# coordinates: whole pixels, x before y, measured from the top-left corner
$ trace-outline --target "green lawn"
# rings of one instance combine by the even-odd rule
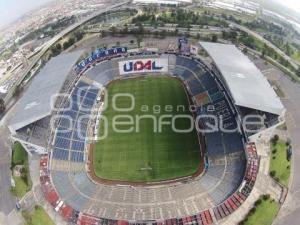
[[[275,171],[275,179],[276,177],[279,181],[281,183],[284,185],[288,185],[289,178],[290,174],[290,163],[287,159],[287,155],[286,151],[287,147],[285,141],[279,140],[276,145],[273,145],[271,142],[271,148],[272,154],[271,158],[270,171]],[[274,151],[276,148],[276,152]]]
[[[14,150],[12,156],[12,163],[15,165],[22,165],[28,161],[28,158],[27,153],[19,142],[16,142],[14,145]]]
[[[296,49],[294,49],[294,51],[291,57],[293,59],[298,63],[300,63],[300,54],[298,50]]]
[[[256,208],[255,212],[250,214],[247,218],[245,222],[240,224],[247,225],[271,225],[276,216],[279,209],[279,204],[276,202],[270,199],[264,200],[262,198],[262,202]]]
[[[164,77],[156,77],[150,76],[145,78],[129,79],[118,81],[111,84],[108,88],[108,106],[104,113],[108,120],[108,135],[106,139],[101,140],[95,145],[93,161],[96,175],[100,177],[113,180],[132,181],[136,182],[165,180],[190,175],[196,172],[200,164],[200,150],[196,130],[184,134],[175,132],[171,129],[171,125],[162,125],[162,132],[154,132],[154,124],[153,120],[164,115],[169,115],[173,116],[178,114],[191,115],[188,109],[189,105],[187,96],[181,82],[176,79]],[[116,112],[112,106],[112,97],[118,93],[129,93],[133,95],[135,99],[135,106],[133,110],[129,112]],[[141,116],[153,115],[155,119],[142,118],[139,123],[134,122],[134,125],[123,125],[115,126],[119,129],[134,128],[131,133],[122,133],[114,131],[112,122],[115,115],[123,116],[125,115],[132,116],[135,122],[136,115]],[[117,107],[128,107],[132,104],[128,97],[122,97],[117,99],[116,103]],[[176,119],[175,125],[177,129],[185,129],[189,127],[189,119]],[[178,112],[176,110],[178,105],[183,105],[185,109]],[[100,135],[103,134],[104,127],[103,122],[100,128]],[[165,118],[164,122],[171,122],[172,118]],[[129,120],[122,118],[123,123]],[[169,111],[171,105],[173,108],[172,112]],[[134,129],[139,126],[139,131]],[[158,107],[161,107],[160,113]],[[154,105],[157,107],[153,110]]]
[[[21,144],[17,142],[14,145],[12,155],[12,171],[16,165],[23,165],[24,167],[23,174],[23,178],[21,177],[13,176],[13,178],[15,182],[15,187],[11,187],[13,188],[11,190],[13,194],[19,198],[22,198],[27,192],[31,190],[32,184],[32,182],[30,176],[28,161],[28,154]]]
[[[54,225],[54,223],[49,216],[44,210],[42,207],[38,206],[36,206],[33,212],[31,212],[23,211],[22,214],[26,222],[26,225]]]
[[[25,182],[21,177],[13,176],[13,178],[15,182],[15,186],[16,187],[12,188],[13,193],[19,198],[22,198],[31,188],[32,187],[28,187],[28,186]]]

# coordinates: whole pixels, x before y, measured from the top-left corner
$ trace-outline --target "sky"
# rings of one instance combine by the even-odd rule
[[[27,12],[44,4],[52,1],[54,0],[0,0],[0,27],[6,25],[20,17]],[[273,0],[290,8],[291,9],[296,10],[300,15],[300,0]]]
[[[300,15],[300,1],[298,0],[274,0],[277,2],[286,6],[291,9],[297,11]]]
[[[51,0],[0,0],[0,27],[8,24],[12,22],[20,17],[27,12],[40,6],[44,4],[53,1]]]

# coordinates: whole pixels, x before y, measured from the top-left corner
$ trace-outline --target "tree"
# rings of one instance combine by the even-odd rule
[[[139,49],[141,47],[141,43],[143,40],[143,35],[137,35],[137,42]]]
[[[276,175],[276,170],[275,172],[274,170],[270,172],[270,175],[273,179]]]
[[[69,47],[68,42],[64,42],[63,45],[63,49],[65,50]]]
[[[110,29],[111,34],[114,36],[117,32],[117,28],[114,26],[113,25]]]
[[[278,143],[279,137],[277,134],[275,134],[271,141],[272,141],[273,145],[276,145],[277,141]]]
[[[213,34],[211,38],[212,43],[213,42],[217,42],[218,40],[218,36],[215,34]]]
[[[0,101],[0,114],[4,113],[4,112],[6,108],[4,100],[1,98]]]
[[[289,43],[286,43],[285,46],[284,45],[286,51],[285,51],[288,56],[291,56],[293,53],[293,51],[290,46]]]
[[[62,46],[59,42],[56,46],[56,49],[60,51],[62,50]]]
[[[177,28],[175,30],[175,35],[177,36],[179,32]]]
[[[231,42],[236,42],[237,41],[237,37],[238,35],[236,31],[232,31],[229,33],[230,39],[233,41]]]
[[[128,34],[128,26],[126,24],[121,32],[124,34]]]
[[[58,44],[52,47],[51,48],[52,56],[56,56],[60,54],[62,49],[62,47],[60,43],[58,43]]]
[[[23,89],[24,88],[20,85],[17,85],[17,86],[14,91],[13,95],[14,97],[18,97],[22,91]]]
[[[296,75],[300,77],[300,68],[299,66],[296,72]]]
[[[73,37],[71,37],[67,40],[69,41],[64,42],[63,45],[63,49],[65,50],[71,46],[75,43],[75,38]]]
[[[99,38],[104,37],[108,36],[107,35],[107,32],[104,30],[101,31],[101,36],[99,36]]]
[[[266,53],[266,49],[263,49],[261,55],[262,60],[264,58],[265,58]]]
[[[83,37],[83,33],[80,31],[78,31],[74,33],[74,35],[77,41],[81,40]]]
[[[165,30],[163,30],[160,32],[160,36],[162,39],[166,38],[167,34]]]
[[[138,26],[138,33],[142,35],[143,35],[145,31],[142,23],[139,23]]]
[[[69,42],[68,40],[69,46],[71,46],[75,43],[75,39],[76,38],[73,37],[69,38]]]

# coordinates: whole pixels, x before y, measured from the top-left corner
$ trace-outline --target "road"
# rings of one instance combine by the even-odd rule
[[[247,33],[252,36],[253,36],[265,44],[269,47],[273,49],[286,60],[296,69],[298,69],[299,65],[291,58],[287,55],[280,49],[274,45],[274,44],[267,40],[257,33],[251,30],[244,26],[242,26],[238,24],[231,22],[229,22],[229,23],[232,28],[236,28]]]
[[[279,79],[280,84],[289,97],[289,98],[282,100],[288,111],[288,119],[291,119],[289,126],[290,133],[294,150],[293,161],[293,174],[290,189],[290,193],[285,204],[281,210],[288,215],[282,215],[275,224],[282,225],[287,225],[285,224],[294,225],[299,224],[300,218],[300,176],[297,176],[297,173],[300,169],[300,154],[299,150],[300,142],[299,135],[300,137],[300,127],[299,129],[300,119],[299,103],[300,95],[300,86],[293,83],[285,77]],[[0,163],[0,211],[7,215],[14,207],[16,200],[15,198],[11,196],[9,189],[10,189],[10,143],[7,137],[9,137],[9,132],[4,123],[5,119],[0,122],[0,152],[1,156]],[[63,37],[75,29],[97,16],[107,11],[126,4],[128,1],[110,6],[71,26],[50,40],[36,56],[32,58],[30,65],[24,70],[22,78],[28,73],[51,46]],[[245,27],[231,23],[231,25],[257,38],[268,46],[274,49],[279,54],[291,63],[296,68],[298,68],[297,63],[270,42],[254,32]],[[169,29],[166,27],[161,29]]]
[[[276,220],[274,225],[295,225],[299,224],[300,218],[300,177],[298,173],[300,170],[300,111],[299,103],[300,95],[300,84],[293,82],[279,70],[272,65],[268,65],[258,58],[256,61],[256,64],[260,70],[265,71],[270,71],[266,75],[268,79],[275,80],[285,94],[285,97],[281,99],[282,102],[287,110],[286,118],[286,122],[288,129],[288,135],[291,139],[292,148],[293,148],[292,167],[291,178],[290,176],[289,192],[286,200],[282,207]]]
[[[0,162],[0,184],[1,182],[0,189],[0,210],[3,214],[8,215],[14,207],[16,202],[16,198],[12,196],[10,192],[11,182],[11,173],[10,168],[11,164],[11,145],[9,137],[10,137],[10,133],[5,123],[6,123],[6,117],[5,117],[1,120],[0,125],[0,155],[1,153]],[[0,220],[1,222],[1,217]]]
[[[11,150],[10,133],[6,123],[9,119],[10,113],[8,113],[0,120],[0,155],[1,153],[0,162],[0,183],[1,181],[0,190],[0,224],[6,223],[2,221],[7,221],[7,217],[14,208],[16,203],[17,199],[11,195],[10,191],[11,185],[11,173],[10,169],[11,163]],[[27,68],[22,71],[22,75],[16,83],[17,86],[31,70],[34,66],[53,44],[69,33],[83,24],[103,13],[107,11],[111,10],[117,7],[120,7],[129,1],[125,1],[120,3],[109,6],[87,18],[69,27],[53,38],[48,42],[44,46],[42,50],[33,58]]]
[[[45,43],[43,48],[37,55],[33,57],[28,66],[23,70],[19,80],[16,83],[16,85],[19,85],[25,77],[32,69],[35,65],[40,59],[49,49],[50,47],[62,38],[83,24],[89,21],[105,12],[109,11],[115,8],[118,8],[124,5],[129,3],[129,1],[121,1],[123,2],[112,5],[106,7],[94,14],[72,25],[61,32],[46,43]],[[6,103],[11,99],[13,92],[14,88],[11,88],[11,89],[7,94],[4,99]]]
[[[228,22],[231,28],[236,28],[249,34],[253,36],[264,43],[269,47],[273,49],[286,60],[297,70],[299,66],[299,64],[294,60],[286,54],[280,49],[272,43],[264,38],[259,34],[251,30],[246,27],[235,23],[231,21],[225,21]],[[190,7],[188,7],[188,9],[194,12],[195,12],[194,8]],[[218,19],[217,16],[216,19]]]

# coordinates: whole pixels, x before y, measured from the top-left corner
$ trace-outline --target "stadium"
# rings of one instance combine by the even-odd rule
[[[10,123],[12,138],[22,144],[29,153],[38,153],[42,155],[40,163],[40,180],[42,191],[46,199],[67,222],[77,224],[209,224],[220,223],[242,206],[254,187],[259,169],[259,160],[255,144],[257,140],[270,137],[274,129],[283,122],[285,110],[275,92],[267,80],[249,59],[233,45],[202,42],[197,44],[207,52],[211,59],[211,63],[205,62],[195,55],[182,54],[176,51],[158,51],[143,49],[129,50],[125,47],[117,47],[97,50],[88,57],[80,61],[81,51],[63,54],[51,59],[34,79],[14,109],[15,114]],[[135,116],[144,105],[152,106],[159,105],[164,109],[157,112],[149,110],[154,117],[166,116],[166,106],[183,105],[182,118],[175,120],[175,127],[186,130],[190,122],[184,118],[192,118],[196,126],[188,132],[179,134],[164,127],[160,133],[149,132],[156,122],[146,119],[140,121],[140,132],[120,133],[114,132],[110,124],[115,114],[111,106],[113,96],[121,93],[134,94],[135,108],[129,112],[120,112],[121,116],[128,115]],[[130,95],[117,99],[115,104],[121,109],[131,108]],[[222,118],[222,129],[217,129],[210,132],[201,132],[210,128],[213,117]],[[102,140],[98,135],[104,133],[103,116],[109,121],[107,138]],[[243,124],[244,118],[250,118],[254,123],[258,115],[264,120],[259,126],[255,123]],[[121,128],[132,128],[128,121],[120,120]],[[178,115],[172,111],[172,117]]]

